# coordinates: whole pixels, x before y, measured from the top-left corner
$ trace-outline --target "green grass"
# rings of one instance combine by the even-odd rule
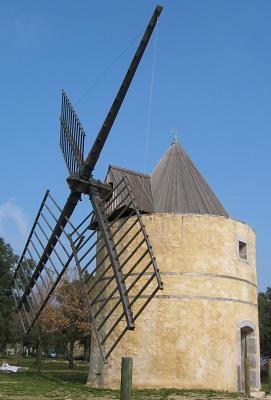
[[[97,397],[106,397],[112,399],[118,398],[118,392],[88,388],[84,385],[87,379],[88,367],[86,364],[78,364],[73,370],[69,370],[67,362],[55,360],[42,360],[42,370],[40,374],[37,373],[35,359],[20,359],[20,366],[28,367],[29,371],[18,374],[0,374],[0,399],[37,399],[52,399],[56,400],[61,399],[74,399],[78,400],[85,399],[89,399]],[[17,365],[17,359],[6,358],[5,360],[12,365]],[[3,360],[0,360],[1,365]]]
[[[21,374],[0,374],[0,400],[35,400],[43,400],[47,399],[56,400],[89,400],[100,399],[113,400],[119,398],[119,391],[96,389],[89,388],[85,386],[88,372],[88,366],[83,363],[78,363],[73,370],[69,370],[67,362],[60,360],[42,360],[42,372],[38,374],[36,368],[35,360],[31,358],[26,359],[24,358],[20,360],[20,365],[29,368],[29,371]],[[208,399],[226,399],[245,398],[237,393],[219,392],[208,390],[190,390],[168,389],[152,390],[146,389],[144,390],[133,390],[133,400],[176,400],[183,397],[189,399],[203,400]],[[6,358],[5,361],[12,365],[17,365],[17,358]],[[0,359],[0,365],[4,361]]]
[[[198,400],[203,399],[211,399],[209,398],[218,399],[235,399],[240,398],[244,399],[246,398],[237,393],[223,392],[218,392],[218,391],[202,389],[202,390],[196,389],[198,390],[192,389],[191,390],[185,389],[172,389],[164,389],[152,390],[154,389],[134,390],[133,393],[133,399],[138,399],[146,400],[146,398],[153,399],[169,399],[173,397],[181,397],[194,398]]]
[[[265,393],[269,395],[270,392],[269,385],[268,383],[262,383],[262,389]]]

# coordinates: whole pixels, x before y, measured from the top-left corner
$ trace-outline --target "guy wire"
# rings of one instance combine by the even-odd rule
[[[147,125],[146,132],[145,147],[144,164],[144,168],[143,172],[145,176],[146,174],[148,159],[149,142],[150,134],[150,124],[151,120],[152,102],[153,97],[154,77],[155,72],[156,54],[157,47],[158,33],[158,20],[157,22],[155,32],[155,37],[153,55],[152,67],[151,78],[150,90],[149,105],[148,110]],[[145,180],[143,177],[143,188],[142,192],[140,209],[142,212],[143,204],[143,198],[145,190]]]

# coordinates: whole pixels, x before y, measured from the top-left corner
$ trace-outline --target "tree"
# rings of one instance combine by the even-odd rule
[[[261,355],[264,356],[271,357],[271,289],[269,286],[265,293],[259,293],[258,296],[259,321],[260,337],[260,343]]]
[[[77,340],[80,340],[90,335],[91,330],[88,310],[83,293],[80,281],[75,278],[71,281],[67,278],[65,278],[57,289],[50,303],[44,309],[40,318],[39,325],[42,332],[49,332],[54,335],[65,345],[67,352],[67,358],[69,362],[69,368],[73,368],[74,362],[74,345]]]
[[[14,304],[10,287],[11,283],[12,274],[16,263],[19,258],[14,254],[10,245],[5,243],[4,239],[0,237],[0,351],[2,351],[7,343],[9,338],[12,336],[11,328],[12,314],[14,311]]]
[[[67,352],[67,356],[69,363],[69,368],[73,368],[74,353],[74,345],[76,341],[90,334],[90,325],[88,309],[83,296],[83,292],[81,287],[81,283],[77,280],[70,282],[66,279],[58,289],[56,293],[56,298],[58,305],[56,309],[57,324],[61,331],[63,339],[66,343]]]

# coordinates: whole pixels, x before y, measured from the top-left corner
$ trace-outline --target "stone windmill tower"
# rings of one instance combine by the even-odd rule
[[[175,138],[173,142],[155,168],[150,176],[118,167],[110,166],[105,180],[115,187],[123,176],[127,178],[143,216],[143,220],[151,240],[164,283],[164,291],[159,293],[144,312],[136,330],[128,332],[118,345],[106,365],[102,362],[98,347],[93,342],[92,349],[89,382],[92,386],[114,388],[119,386],[121,356],[129,356],[134,358],[134,374],[133,381],[135,387],[172,388],[209,388],[218,390],[239,391],[244,390],[244,356],[249,355],[251,371],[251,384],[255,391],[260,388],[259,365],[259,347],[254,230],[245,223],[230,218],[228,214],[209,186]]]

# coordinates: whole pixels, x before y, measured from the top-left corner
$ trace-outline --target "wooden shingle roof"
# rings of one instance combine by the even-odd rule
[[[120,167],[110,166],[105,181],[108,183],[112,183],[114,188],[119,183],[123,176],[126,176],[136,201],[137,205],[141,212],[150,213],[156,212],[175,213],[208,214],[228,217],[228,214],[212,190],[178,142],[173,142],[157,165],[150,176]]]
[[[174,142],[169,148],[157,165],[151,175],[151,186],[154,203],[154,212],[181,213],[204,214],[219,215],[228,217],[228,214],[212,190],[179,143]]]
[[[153,201],[150,180],[150,176],[120,167],[110,165],[108,171],[105,182],[113,184],[113,189],[122,180],[123,176],[127,177],[128,182],[136,201],[137,206],[141,212],[149,213],[154,212]],[[123,201],[122,195],[120,195],[118,201]]]

